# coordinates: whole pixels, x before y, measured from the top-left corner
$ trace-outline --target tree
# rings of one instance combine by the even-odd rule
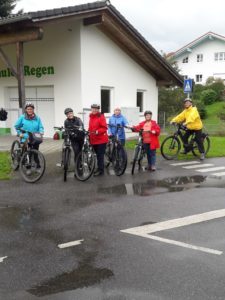
[[[6,17],[11,14],[13,9],[15,8],[16,4],[16,2],[19,0],[1,0],[0,3],[0,17],[3,18],[1,17]]]

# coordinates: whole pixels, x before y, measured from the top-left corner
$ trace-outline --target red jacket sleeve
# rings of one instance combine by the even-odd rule
[[[106,119],[104,115],[105,114],[101,114],[100,118],[99,123],[98,133],[103,134],[107,132],[107,126]]]

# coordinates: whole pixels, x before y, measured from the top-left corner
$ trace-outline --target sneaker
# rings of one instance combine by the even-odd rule
[[[27,169],[26,171],[26,175],[30,176],[32,173],[31,169]]]
[[[205,155],[206,154],[202,153],[200,155],[200,160],[204,160],[205,159]]]
[[[99,170],[95,172],[94,171],[94,175],[95,177],[104,175],[104,172]]]
[[[151,166],[146,166],[145,169],[147,171],[151,171],[152,170]]]
[[[156,171],[156,167],[154,166],[152,166],[151,169],[151,171]]]

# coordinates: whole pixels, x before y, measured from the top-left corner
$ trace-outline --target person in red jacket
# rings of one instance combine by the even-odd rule
[[[155,171],[156,169],[156,149],[160,147],[159,141],[158,137],[160,133],[160,128],[156,121],[152,120],[152,112],[150,111],[145,111],[144,115],[146,120],[142,122],[137,125],[132,127],[132,131],[139,131],[143,128],[143,141],[145,149],[147,154],[148,165],[149,166],[145,168],[150,171]]]
[[[89,118],[89,124],[90,138],[90,142],[94,149],[96,153],[97,157],[97,163],[98,167],[96,171],[94,172],[94,176],[99,176],[104,174],[104,157],[106,146],[107,142],[108,144],[107,125],[106,120],[104,114],[100,113],[100,106],[97,104],[92,104],[91,107],[91,112]]]

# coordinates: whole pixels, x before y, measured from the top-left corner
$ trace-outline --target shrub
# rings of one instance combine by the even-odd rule
[[[207,111],[204,104],[199,100],[195,101],[196,106],[200,115],[201,119],[206,119],[207,115]]]
[[[214,90],[210,89],[206,89],[201,92],[200,97],[201,103],[202,101],[205,105],[209,105],[215,102],[217,98],[217,94]]]

